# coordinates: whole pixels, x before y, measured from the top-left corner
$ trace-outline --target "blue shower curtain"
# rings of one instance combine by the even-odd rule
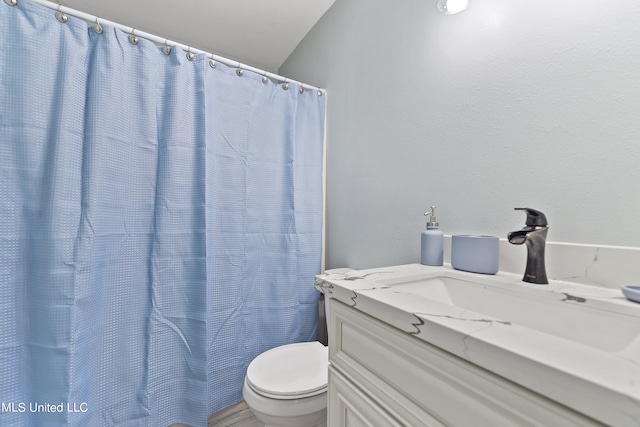
[[[203,54],[190,61],[178,47],[168,55],[148,40],[132,45],[127,34],[106,25],[101,35],[78,18],[59,23],[51,9],[22,0],[16,6],[0,5],[0,426],[167,426],[175,422],[204,427],[208,415],[240,401],[243,378],[248,363],[262,351],[285,343],[314,340],[317,332],[317,293],[313,288],[313,276],[320,271],[322,236],[322,176],[324,97],[291,84],[289,91],[248,71],[242,76],[222,65],[212,66]]]

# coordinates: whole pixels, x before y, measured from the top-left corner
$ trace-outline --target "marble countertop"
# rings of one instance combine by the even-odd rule
[[[586,415],[611,426],[640,426],[640,304],[626,300],[619,290],[602,288],[569,282],[553,281],[548,285],[534,285],[522,282],[520,275],[500,272],[490,276],[453,270],[450,266],[434,267],[411,264],[405,265],[317,275],[315,286],[319,291],[414,336]],[[475,311],[444,303],[423,293],[409,292],[397,285],[439,275],[447,275],[474,282],[483,287],[483,282],[516,298],[527,298],[535,302],[538,312],[527,313],[519,319],[486,316]],[[548,329],[526,326],[526,316],[551,316],[546,309],[564,312],[565,306],[567,311],[586,308],[594,314],[595,322],[575,331],[575,339],[570,328],[565,328],[564,337],[553,332],[553,323]],[[615,329],[595,332],[601,322]],[[625,324],[618,330],[609,321],[614,318]]]

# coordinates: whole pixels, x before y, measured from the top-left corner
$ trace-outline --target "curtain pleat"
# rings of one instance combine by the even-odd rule
[[[128,35],[106,25],[101,35],[74,17],[60,24],[52,10],[23,0],[13,7],[0,2],[0,292],[0,426],[165,426],[175,422],[204,427],[208,415],[240,401],[247,364],[258,354],[277,345],[317,339],[317,297],[312,277],[320,271],[322,235],[322,157],[324,105],[322,97],[291,85],[288,91],[249,72],[240,77],[222,64],[212,68],[203,54],[190,61],[177,47],[168,55],[148,40],[131,45]]]

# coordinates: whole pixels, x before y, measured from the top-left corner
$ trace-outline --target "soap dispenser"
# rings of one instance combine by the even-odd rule
[[[435,210],[436,206],[431,206],[431,212],[425,212],[425,216],[429,215],[430,217],[425,230],[421,232],[421,262],[423,265],[438,266],[443,266],[443,234],[438,227],[439,223],[437,221],[435,214]]]

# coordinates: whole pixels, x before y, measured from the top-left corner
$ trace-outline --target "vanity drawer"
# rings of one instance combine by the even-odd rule
[[[342,303],[332,298],[329,340],[330,365],[368,393],[371,399],[405,424],[413,426],[432,426],[437,425],[486,427],[507,426],[599,426],[600,424],[544,397],[476,366]]]
[[[374,425],[378,427],[401,427],[405,425],[391,415],[373,401],[350,381],[330,366],[329,369],[329,379],[331,386],[328,395],[328,425],[334,427],[361,427]]]

